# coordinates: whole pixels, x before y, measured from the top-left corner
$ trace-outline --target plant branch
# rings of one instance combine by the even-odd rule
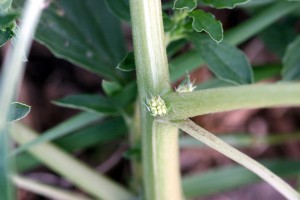
[[[295,200],[300,198],[300,194],[280,178],[265,167],[256,161],[224,142],[213,134],[207,131],[188,119],[183,121],[171,122],[174,125],[187,133],[198,140],[204,143],[210,147],[216,150],[233,160],[247,168],[259,176],[271,185],[283,195],[288,199]]]
[[[277,84],[254,85],[220,88],[197,91],[189,93],[173,93],[162,96],[166,103],[170,108],[167,118],[171,120],[180,120],[199,115],[202,115],[212,113],[228,111],[239,109],[247,109],[268,107],[281,106],[300,106],[300,83],[279,83]]]

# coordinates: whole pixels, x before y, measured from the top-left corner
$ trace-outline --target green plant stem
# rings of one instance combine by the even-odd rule
[[[48,185],[23,177],[15,175],[12,178],[14,183],[20,188],[39,194],[52,199],[63,200],[92,200],[89,198],[85,197],[78,193],[79,194],[73,193],[75,192],[68,191]]]
[[[101,199],[110,200],[131,200],[135,197],[128,191],[120,185],[94,171],[89,167],[52,144],[48,143],[44,143],[32,147],[28,150],[33,156],[40,160],[46,165],[54,171],[58,173],[63,176],[69,180],[75,185],[97,198]],[[19,124],[15,124],[11,132],[12,138],[19,144],[23,144],[27,142],[31,141],[37,138],[37,134],[31,130]]]
[[[162,12],[160,0],[130,0],[131,17],[135,55],[136,68],[139,96],[139,102],[141,118],[142,142],[142,154],[143,172],[145,196],[147,200],[169,200],[167,199],[177,200],[181,199],[181,192],[179,168],[178,157],[178,145],[177,140],[178,136],[178,132],[176,128],[171,128],[167,125],[154,122],[154,118],[147,111],[145,105],[146,99],[152,95],[161,95],[171,90],[170,86],[168,66],[165,45],[164,31],[162,23]]]
[[[263,179],[271,185],[283,195],[288,199],[295,200],[300,198],[300,194],[280,178],[265,167],[256,161],[224,142],[213,134],[207,131],[196,124],[192,120],[186,119],[188,120],[173,122],[172,124],[176,126],[198,140],[202,142],[240,164],[252,171]]]
[[[162,96],[166,103],[170,108],[167,118],[173,120],[179,120],[204,114],[228,111],[239,109],[247,109],[278,106],[300,106],[300,83],[293,83],[281,84],[277,84],[254,85],[209,89],[187,93],[173,93]]]
[[[229,43],[234,45],[239,44],[248,39],[265,28],[271,24],[275,21],[293,11],[300,9],[300,4],[297,2],[279,1],[270,7],[259,13],[245,22],[238,26],[226,32],[225,36],[225,40]]]
[[[11,174],[14,168],[11,163],[11,159],[8,158],[10,142],[9,137],[7,131],[7,124],[10,105],[19,90],[21,81],[24,73],[24,63],[23,61],[25,52],[28,52],[32,42],[34,33],[40,17],[42,10],[43,0],[38,0],[34,1],[27,1],[22,17],[19,34],[16,36],[18,37],[15,46],[10,46],[5,57],[1,73],[0,82],[0,151],[0,182],[1,198],[8,200],[13,199],[13,193],[11,184],[9,180]],[[10,7],[11,1],[2,1],[3,7],[9,9]]]

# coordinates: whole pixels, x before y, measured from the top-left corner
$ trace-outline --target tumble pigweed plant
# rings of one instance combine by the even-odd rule
[[[71,95],[54,101],[55,105],[81,110],[81,113],[38,136],[35,132],[20,124],[15,124],[10,136],[21,146],[11,152],[8,146],[8,134],[7,127],[1,127],[0,138],[0,183],[1,199],[13,200],[12,181],[20,187],[51,198],[73,200],[99,199],[112,200],[130,200],[140,198],[148,200],[181,200],[211,193],[197,189],[212,183],[202,182],[196,184],[187,177],[181,178],[179,162],[179,129],[245,167],[269,183],[285,197],[292,200],[300,199],[299,193],[267,168],[193,122],[190,118],[200,115],[241,109],[280,106],[300,106],[300,85],[296,82],[300,77],[299,57],[300,39],[297,32],[278,19],[283,17],[287,20],[299,17],[300,1],[265,1],[232,0],[226,1],[204,0],[176,0],[164,4],[159,0],[73,0],[41,1],[28,0],[15,48],[11,48],[5,62],[1,80],[0,110],[5,110],[0,116],[0,124],[19,119],[30,111],[27,105],[15,106],[14,110],[19,112],[9,112],[8,108],[13,100],[13,90],[22,76],[22,61],[31,41],[31,36],[38,22],[40,11],[45,7],[34,38],[47,47],[57,56],[73,63],[101,77],[104,94],[81,94]],[[105,149],[105,142],[112,142],[124,137],[124,132],[128,132],[128,145],[130,149],[125,153],[131,164],[131,176],[128,185],[123,185],[90,167],[75,157],[72,153],[99,146]],[[292,36],[287,42],[274,50],[283,61],[274,66],[252,67],[246,55],[235,46],[240,44],[261,32],[262,38],[267,38],[265,46],[278,42],[278,38],[272,39],[267,31],[274,33],[273,27],[277,27],[276,31],[285,30]],[[12,171],[11,162],[8,158],[17,158],[19,174],[32,169],[42,163],[86,193],[89,197],[30,180]],[[238,6],[252,14],[248,20],[224,32],[221,22],[202,6],[212,7],[216,9],[232,9]],[[1,4],[0,29],[4,43],[13,37],[13,29],[7,37],[7,28],[14,28],[18,16],[13,12],[13,8],[23,8],[23,0],[2,0]],[[173,91],[171,85],[184,75],[185,71],[191,71],[205,64],[215,77],[204,83],[195,85],[189,76]],[[134,52],[127,53],[120,22],[131,24]],[[274,76],[281,76],[283,80],[281,84],[252,84]],[[283,166],[287,171],[295,162],[273,163],[273,167]],[[254,10],[255,6],[260,7],[261,13]],[[25,151],[36,158],[34,159],[27,154],[19,154]],[[10,71],[12,67],[16,67],[17,73]],[[214,185],[210,185],[210,190],[216,190]],[[13,86],[7,87],[12,79]],[[292,168],[294,173],[300,172]]]

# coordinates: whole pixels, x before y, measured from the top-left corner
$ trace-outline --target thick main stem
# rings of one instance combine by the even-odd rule
[[[145,104],[146,99],[152,95],[161,95],[170,91],[170,86],[169,75],[162,19],[161,3],[160,0],[130,0],[131,18],[133,33],[133,37],[138,86],[141,116],[142,140],[142,156],[144,184],[145,195],[147,200],[166,200],[170,199],[174,200],[181,199],[181,191],[179,170],[178,157],[178,144],[177,142],[178,132],[176,128],[172,128],[166,125],[155,122],[146,109]]]
[[[216,150],[233,160],[247,168],[252,171],[266,181],[271,185],[278,191],[288,199],[293,200],[300,200],[300,194],[295,191],[294,189],[281,179],[272,172],[262,165],[248,156],[239,151],[226,143],[211,133],[202,128],[189,119],[186,120],[175,122],[173,124],[184,131],[203,143]]]

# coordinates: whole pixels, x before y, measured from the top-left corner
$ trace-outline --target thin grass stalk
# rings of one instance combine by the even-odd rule
[[[63,200],[91,200],[91,199],[84,196],[75,192],[73,192],[61,189],[56,187],[41,183],[37,181],[27,178],[20,176],[14,175],[12,178],[16,186],[23,189],[52,199]]]
[[[259,176],[275,188],[279,192],[288,199],[293,200],[300,200],[300,194],[289,185],[276,175],[268,169],[259,163],[248,156],[229,145],[211,133],[202,128],[189,119],[181,121],[173,122],[171,123],[198,140],[228,157],[229,158],[242,165],[253,172]]]
[[[1,184],[0,186],[2,198],[7,199],[5,200],[13,199],[13,191],[11,183],[9,179],[14,167],[13,166],[11,161],[12,160],[8,158],[10,142],[9,137],[7,132],[7,128],[8,124],[6,122],[8,118],[10,103],[14,101],[20,86],[24,72],[24,67],[25,63],[23,62],[25,53],[29,51],[33,38],[34,33],[40,17],[44,0],[28,0],[25,7],[21,20],[20,31],[18,32],[17,39],[15,46],[10,46],[5,57],[2,69],[0,80],[0,132],[1,136],[0,143],[1,152],[0,157],[0,172]]]
[[[38,159],[51,169],[67,179],[74,184],[91,195],[98,199],[113,200],[131,200],[135,198],[127,189],[104,176],[89,167],[74,157],[65,152],[51,143],[47,142],[47,143],[40,144],[32,147],[28,150],[34,157]],[[30,129],[20,124],[15,123],[11,132],[13,139],[19,144],[23,144],[30,141],[34,140],[38,137],[36,133]]]

